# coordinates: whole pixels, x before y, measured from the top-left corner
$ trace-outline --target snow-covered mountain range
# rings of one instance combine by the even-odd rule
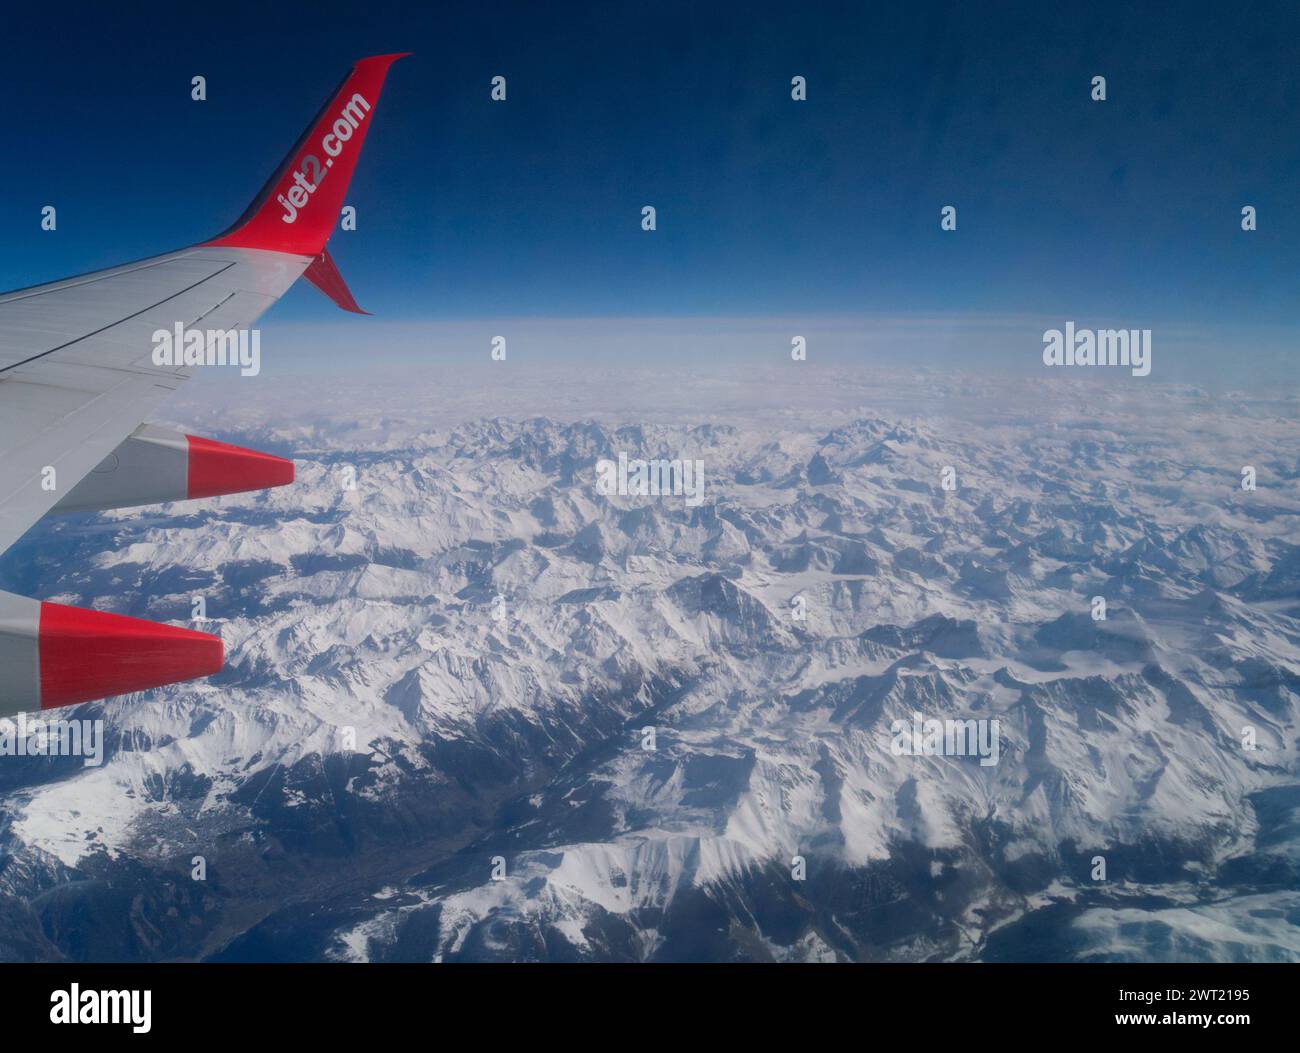
[[[1164,386],[819,369],[808,363],[717,377],[534,371],[503,364],[416,383],[404,374],[197,389],[166,409],[190,430],[296,456],[299,483],[266,493],[46,522],[0,561],[0,589],[162,620],[188,621],[196,595],[227,645],[227,669],[211,680],[76,708],[72,715],[105,720],[107,761],[0,757],[0,958],[1011,960],[1032,959],[1300,959],[1300,475],[1296,400]],[[597,464],[619,459],[694,459],[704,466],[703,500],[599,492]],[[921,719],[996,722],[999,757],[899,754],[895,728]]]

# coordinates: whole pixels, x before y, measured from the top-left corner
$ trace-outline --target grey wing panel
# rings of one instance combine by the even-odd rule
[[[152,333],[177,325],[231,329],[252,324],[293,282],[311,262],[308,258],[248,249],[197,249],[0,297],[0,552],[8,548],[110,453],[188,376],[187,370],[154,366]]]

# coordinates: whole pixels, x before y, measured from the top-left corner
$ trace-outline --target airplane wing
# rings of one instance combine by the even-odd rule
[[[50,512],[121,507],[257,489],[293,481],[292,461],[144,424],[150,413],[200,365],[245,361],[251,325],[303,274],[346,310],[359,311],[326,250],[388,70],[401,54],[369,57],[356,63],[236,225],[211,241],[173,253],[0,296],[0,553]],[[81,702],[210,674],[222,667],[220,638],[186,629],[32,600],[0,592],[0,715]]]

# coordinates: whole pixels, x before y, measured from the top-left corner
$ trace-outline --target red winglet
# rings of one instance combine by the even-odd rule
[[[308,128],[278,170],[234,227],[206,244],[271,250],[313,257],[321,254],[336,222],[390,65],[408,53],[374,56],[360,60]]]
[[[366,315],[371,313],[360,309],[352,293],[348,288],[329,251],[325,249],[312,262],[303,274],[307,279],[341,308],[346,311]]]

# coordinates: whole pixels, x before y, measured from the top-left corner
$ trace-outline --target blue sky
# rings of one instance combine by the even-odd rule
[[[8,116],[0,179],[0,287],[13,288],[176,248],[220,231],[238,215],[355,57],[400,49],[416,53],[394,68],[349,197],[359,210],[359,231],[336,235],[331,247],[362,305],[387,318],[973,313],[1102,319],[1107,324],[1289,325],[1296,319],[1300,220],[1291,205],[1300,159],[1300,16],[1287,5],[1124,5],[822,4],[479,4],[157,5],[157,11],[46,5],[1,24]],[[331,307],[304,285],[275,309],[277,320],[317,320]],[[1258,207],[1260,230],[1247,235],[1238,228],[1242,204]],[[208,77],[208,102],[191,102],[188,84],[196,72]],[[638,225],[643,204],[657,207],[659,230],[647,235]],[[40,232],[39,208],[58,206],[59,231]],[[958,206],[958,232],[939,232],[939,209]],[[508,77],[508,102],[489,101],[489,78]],[[790,101],[790,77],[808,77],[809,101]],[[1089,100],[1092,75],[1107,76],[1108,101]]]

